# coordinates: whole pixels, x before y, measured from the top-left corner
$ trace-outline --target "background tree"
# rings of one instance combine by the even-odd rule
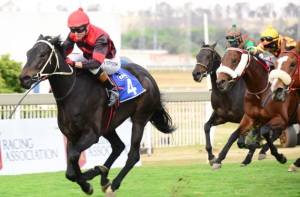
[[[21,62],[17,62],[13,60],[10,59],[10,55],[8,54],[4,54],[6,55],[2,55],[0,61],[0,93],[21,93],[25,91],[19,84],[19,82],[18,77],[22,69],[22,64]]]

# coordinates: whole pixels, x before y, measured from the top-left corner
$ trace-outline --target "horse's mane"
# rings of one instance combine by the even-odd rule
[[[262,63],[266,66],[267,65],[264,59],[259,56],[259,54],[254,54],[253,56],[255,57]]]
[[[63,48],[63,42],[64,42],[61,38],[60,36],[46,36],[40,35],[39,39],[37,40],[45,40],[51,42],[51,44],[53,44],[59,54],[65,59],[66,59],[66,55],[65,52]],[[86,74],[91,75],[91,72],[87,71],[89,70],[76,68],[75,67],[77,77],[78,76],[83,74],[84,73],[88,73]]]
[[[287,47],[284,48],[289,51],[295,48],[295,46],[289,46]]]

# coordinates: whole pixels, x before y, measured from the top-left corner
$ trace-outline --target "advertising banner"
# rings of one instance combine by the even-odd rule
[[[0,120],[0,175],[8,175],[60,171],[66,170],[67,157],[66,152],[66,139],[60,131],[58,127],[56,118],[46,118],[44,119],[29,119],[7,120]],[[108,141],[104,138],[100,137],[99,142],[83,152],[81,155],[79,162],[81,168],[84,169],[92,168],[97,165],[102,165],[111,153],[111,147]],[[124,143],[127,146],[118,159],[114,163],[113,167],[124,167],[130,147],[131,129],[131,122],[127,120],[117,128],[117,132]],[[135,165],[140,166],[142,162],[139,162]]]

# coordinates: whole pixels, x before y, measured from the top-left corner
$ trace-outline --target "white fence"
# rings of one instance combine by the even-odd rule
[[[150,123],[147,127],[142,141],[142,147],[153,147],[151,148],[174,146],[203,145],[205,144],[204,124],[207,119],[207,115],[211,115],[207,111],[207,106],[210,105],[210,92],[204,92],[188,91],[182,92],[164,92],[164,98],[166,101],[166,107],[177,129],[173,134],[168,135],[158,132]],[[23,101],[14,114],[13,114],[12,119],[22,119],[45,118],[53,118],[57,117],[57,112],[54,97],[50,94],[29,94]],[[21,99],[23,95],[21,94],[0,94],[0,119],[9,119],[10,116],[16,105]]]

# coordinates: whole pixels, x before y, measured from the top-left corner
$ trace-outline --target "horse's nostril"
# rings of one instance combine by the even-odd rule
[[[276,93],[282,93],[283,92],[283,88],[277,88],[276,91]]]
[[[220,86],[224,84],[225,84],[225,80],[220,80],[220,81],[216,83]]]

